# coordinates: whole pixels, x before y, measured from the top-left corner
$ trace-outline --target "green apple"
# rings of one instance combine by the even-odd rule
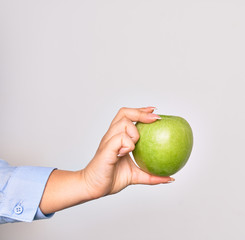
[[[162,118],[152,123],[147,124],[138,122],[136,124],[140,137],[138,141],[135,146],[133,153],[134,158],[139,167],[144,171],[153,175],[162,176],[168,176],[172,175],[181,169],[186,163],[191,153],[193,145],[193,135],[192,130],[190,126],[186,120],[180,117],[176,116],[158,115]]]

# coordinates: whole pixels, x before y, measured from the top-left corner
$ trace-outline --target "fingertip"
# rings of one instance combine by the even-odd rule
[[[120,153],[116,156],[118,157],[122,157],[126,155],[126,153],[124,154]]]
[[[175,181],[175,179],[171,177],[169,177],[168,181],[164,183],[171,183]]]
[[[150,107],[144,107],[139,109],[142,111],[151,113],[156,110],[157,110],[157,108],[152,106],[148,106]]]
[[[148,113],[147,116],[148,119],[153,120],[158,120],[162,119],[161,116],[157,115],[158,114]]]

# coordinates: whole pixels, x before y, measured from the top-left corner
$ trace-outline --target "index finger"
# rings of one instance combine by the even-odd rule
[[[112,125],[118,121],[125,117],[134,122],[151,123],[157,120],[157,119],[161,119],[161,117],[159,115],[151,113],[153,112],[155,108],[151,107],[145,108],[128,108],[122,107],[124,108],[121,108],[113,120],[111,124]]]

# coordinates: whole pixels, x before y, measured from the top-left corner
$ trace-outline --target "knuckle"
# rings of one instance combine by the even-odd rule
[[[124,113],[126,109],[126,107],[121,107],[119,110],[120,113]]]
[[[132,152],[135,148],[135,144],[132,144],[131,149]]]
[[[127,118],[128,117],[123,116],[125,117],[121,117],[123,118],[119,121],[124,125],[127,125],[129,121]]]
[[[139,140],[140,136],[138,132],[138,130],[135,135],[135,138],[136,142]]]
[[[143,112],[139,110],[138,111],[137,116],[138,114],[137,118],[139,121],[142,117]]]
[[[122,138],[126,138],[127,136],[128,135],[124,132],[121,132],[120,135]]]

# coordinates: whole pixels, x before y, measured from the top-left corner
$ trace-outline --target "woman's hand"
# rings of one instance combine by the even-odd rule
[[[136,127],[133,122],[151,123],[161,118],[157,115],[152,113],[155,108],[151,107],[145,108],[121,108],[113,120],[108,130],[102,139],[98,149],[94,157],[87,167],[81,171],[83,184],[90,199],[95,199],[110,194],[117,193],[129,185],[134,184],[148,184],[153,185],[161,183],[166,183],[174,181],[174,179],[170,177],[163,177],[153,176],[139,169],[132,160],[129,154],[135,147],[135,145],[139,138],[139,134]]]
[[[162,183],[172,182],[174,179],[170,177],[157,177],[144,172],[137,167],[132,160],[129,154],[135,147],[135,143],[139,140],[139,134],[136,127],[133,122],[151,123],[160,118],[158,115],[152,113],[155,109],[151,107],[137,109],[129,108],[121,108],[116,116],[113,120],[108,130],[102,139],[100,144],[94,157],[85,169],[73,172],[74,171],[55,170],[52,172],[47,182],[39,207],[44,214],[48,214],[107,195],[117,193],[126,187],[131,184],[148,184],[152,185]]]

